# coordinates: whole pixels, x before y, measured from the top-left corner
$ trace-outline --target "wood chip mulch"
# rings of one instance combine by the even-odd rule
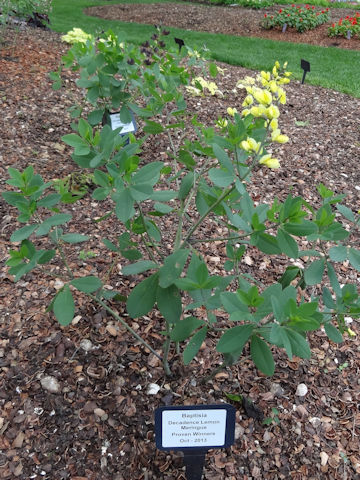
[[[79,298],[75,321],[70,327],[62,328],[45,310],[62,280],[30,273],[15,285],[4,264],[10,248],[9,236],[18,226],[14,209],[0,200],[0,252],[2,263],[0,274],[0,477],[5,480],[47,479],[52,480],[130,480],[185,479],[181,455],[156,451],[154,440],[154,411],[158,406],[173,404],[208,404],[226,401],[225,393],[246,395],[268,418],[277,408],[279,422],[266,427],[247,414],[241,405],[237,403],[235,443],[231,449],[211,451],[207,456],[204,475],[205,480],[356,479],[360,474],[359,436],[360,432],[360,330],[355,320],[351,325],[358,336],[337,346],[321,331],[308,336],[314,353],[308,362],[295,357],[291,363],[283,352],[274,351],[277,367],[273,378],[262,377],[246,356],[243,363],[219,374],[205,385],[200,380],[222,361],[212,354],[216,339],[207,339],[195,361],[185,368],[172,351],[173,378],[166,378],[156,357],[146,351],[103,311]],[[64,88],[54,92],[47,74],[57,68],[66,47],[55,33],[27,30],[8,38],[9,44],[0,51],[0,99],[1,111],[0,162],[1,190],[6,189],[7,167],[22,169],[31,164],[47,180],[63,177],[74,170],[69,148],[61,142],[61,136],[70,132],[70,119],[67,109],[81,96],[73,83],[77,75],[67,73]],[[284,199],[289,191],[302,194],[309,202],[319,202],[315,184],[322,182],[338,194],[346,193],[346,204],[354,210],[360,209],[360,136],[359,123],[360,99],[294,81],[288,88],[288,102],[282,110],[281,128],[290,138],[290,143],[278,147],[276,153],[281,162],[280,171],[256,170],[250,193],[257,200]],[[113,222],[95,223],[94,219],[102,213],[102,206],[87,194],[77,206],[66,207],[75,217],[69,225],[72,231],[91,234],[90,249],[96,257],[80,261],[78,247],[69,250],[71,266],[82,275],[105,269],[113,259],[101,246],[101,237],[113,238],[121,232]],[[189,106],[203,120],[216,119],[229,106],[241,108],[241,98],[234,98],[231,91],[238,79],[253,73],[243,68],[223,65],[226,69],[221,85],[225,98],[189,98]],[[285,266],[249,248],[242,265],[242,271],[259,276],[265,285],[279,278]],[[160,353],[162,320],[152,314],[141,319],[127,321]],[[144,160],[169,158],[166,141],[156,136],[144,154]],[[125,293],[133,286],[120,272],[125,260],[120,259],[109,280],[110,284]],[[203,253],[213,262],[216,273],[224,245],[204,247]],[[360,278],[345,262],[339,269],[342,283]],[[295,396],[299,383],[305,383],[309,390],[305,397]],[[147,394],[149,383],[157,383],[161,388],[156,395]],[[113,306],[125,319],[126,311],[121,303]]]

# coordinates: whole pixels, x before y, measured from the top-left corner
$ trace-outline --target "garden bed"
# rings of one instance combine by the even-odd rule
[[[76,320],[70,327],[62,328],[45,310],[58,285],[53,278],[42,279],[32,273],[15,284],[3,265],[0,272],[2,287],[0,298],[1,331],[0,350],[0,476],[5,479],[94,480],[184,480],[181,455],[161,453],[154,448],[153,409],[164,404],[219,403],[226,400],[225,393],[247,395],[269,417],[276,407],[280,423],[266,427],[252,418],[236,403],[236,442],[230,450],[214,450],[207,456],[205,480],[285,479],[320,479],[335,480],[355,478],[360,472],[359,441],[360,429],[358,368],[360,359],[359,342],[347,337],[343,345],[335,345],[320,331],[309,336],[314,355],[310,360],[288,359],[284,353],[275,352],[277,367],[273,378],[262,377],[249,360],[217,375],[214,380],[204,385],[201,381],[220,360],[211,356],[214,342],[208,339],[195,362],[184,368],[174,352],[172,359],[174,377],[166,379],[156,357],[150,355],[104,312],[80,301]],[[0,51],[0,104],[4,113],[1,119],[0,159],[1,189],[5,189],[6,169],[10,166],[21,170],[30,164],[47,180],[63,177],[74,170],[70,149],[61,142],[61,136],[70,132],[70,117],[66,110],[82,95],[74,85],[76,74],[67,73],[65,87],[53,92],[47,73],[57,68],[65,48],[57,34],[30,29],[17,35],[16,44],[11,30],[8,36],[9,46]],[[278,147],[277,156],[282,164],[279,171],[257,170],[250,192],[255,200],[278,196],[283,200],[290,190],[313,202],[317,198],[316,184],[322,182],[338,194],[347,193],[346,203],[355,210],[359,204],[360,176],[358,167],[360,143],[358,117],[360,99],[293,81],[288,88],[288,103],[282,108],[281,129],[291,138],[289,143]],[[112,260],[100,247],[100,238],[118,235],[112,222],[95,223],[93,219],[99,215],[99,204],[86,195],[74,210],[68,206],[74,218],[71,224],[75,230],[92,236],[91,252],[96,256],[82,261],[75,253],[71,260],[72,267],[92,272],[94,266],[105,269]],[[238,67],[222,65],[226,70],[220,84],[226,98],[188,98],[189,106],[203,120],[215,119],[230,106],[240,108],[242,98],[234,100],[231,91],[237,80],[254,72]],[[250,248],[241,266],[243,274],[257,272],[265,285],[280,276],[283,266]],[[0,199],[1,259],[6,260],[10,246],[9,236],[17,227],[14,210]],[[158,333],[163,327],[162,318],[152,315],[130,323],[156,350],[163,342]],[[166,140],[158,136],[145,148],[144,161],[169,158]],[[59,393],[50,393],[40,384],[40,378],[47,375],[57,378],[60,384]],[[116,269],[111,280],[125,294],[132,288],[131,282]],[[223,247],[207,246],[202,252],[213,262],[215,272]],[[342,283],[354,281],[345,262],[340,269]],[[295,395],[298,383],[307,383],[309,394],[301,399]],[[157,383],[161,390],[155,395],[148,395],[149,383]],[[86,351],[81,345],[83,339],[89,340],[95,349]],[[116,304],[119,314],[126,315],[123,304]]]
[[[331,21],[327,24],[320,26],[313,30],[298,34],[294,29],[288,29],[283,34],[281,29],[265,30],[259,26],[264,17],[264,14],[271,15],[277,12],[281,7],[276,6],[259,10],[252,10],[239,7],[230,7],[208,6],[184,2],[180,4],[168,4],[164,3],[154,4],[124,4],[92,7],[85,10],[86,14],[100,17],[105,19],[141,23],[152,25],[157,24],[169,27],[175,27],[187,30],[201,31],[241,36],[266,38],[272,40],[299,43],[305,43],[327,47],[331,47],[360,50],[360,38],[354,38],[348,39],[341,37],[332,38],[328,36],[328,27],[333,22],[337,22],[341,17],[354,16],[354,10],[348,9],[329,9]],[[322,7],[316,7],[318,11]]]

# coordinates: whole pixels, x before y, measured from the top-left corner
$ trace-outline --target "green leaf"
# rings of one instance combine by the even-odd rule
[[[179,190],[178,198],[183,201],[188,195],[190,191],[194,184],[194,174],[193,172],[189,172],[182,178]]]
[[[348,257],[350,263],[356,270],[360,271],[360,251],[350,247]]]
[[[347,219],[353,222],[355,222],[355,216],[351,209],[341,204],[337,204],[336,207],[339,212]]]
[[[45,207],[50,208],[57,204],[61,199],[61,195],[59,194],[51,194],[47,196],[38,201],[37,204],[38,207]]]
[[[171,331],[170,336],[171,340],[180,342],[188,338],[194,330],[195,330],[200,326],[204,325],[203,320],[190,316],[177,322],[175,326]]]
[[[152,186],[159,180],[160,176],[160,172],[164,165],[163,162],[151,162],[143,167],[137,172],[135,174],[132,178],[132,184],[148,184]]]
[[[187,249],[181,249],[170,255],[165,259],[163,267],[159,270],[159,284],[161,288],[167,288],[177,280],[182,272],[189,254],[191,252]]]
[[[257,368],[266,375],[270,376],[274,374],[275,366],[274,360],[271,351],[266,342],[256,335],[251,336],[250,350],[251,356]]]
[[[281,249],[283,253],[285,253],[288,257],[296,259],[299,255],[299,251],[297,242],[288,233],[281,229],[279,229],[277,234],[277,238],[278,244]]]
[[[330,340],[334,342],[335,343],[339,343],[343,342],[343,338],[342,335],[338,329],[331,323],[325,323],[324,326],[325,331]]]
[[[89,240],[90,237],[86,235],[79,234],[73,233],[68,233],[70,234],[65,234],[60,237],[60,239],[67,243],[80,243]]]
[[[305,338],[299,333],[295,331],[288,328],[285,328],[287,336],[288,337],[292,347],[293,354],[299,356],[300,358],[304,358],[309,359],[311,356],[311,351],[309,346]]]
[[[126,276],[129,275],[135,275],[146,271],[158,267],[158,265],[152,261],[147,260],[143,260],[133,264],[125,266],[122,269],[122,274]]]
[[[75,307],[73,298],[70,290],[68,285],[65,285],[63,289],[57,295],[54,301],[53,306],[53,310],[54,314],[58,321],[61,325],[66,326],[70,324],[74,317]]]
[[[327,287],[324,287],[323,290],[323,302],[326,307],[330,309],[335,309],[336,307],[336,305],[330,291]]]
[[[329,251],[329,256],[332,261],[338,262],[342,262],[347,259],[347,249],[346,247],[341,245],[342,246],[336,246],[332,247]]]
[[[89,146],[86,141],[82,139],[82,138],[75,134],[68,134],[61,137],[61,138],[66,144],[71,146],[75,149],[74,153],[77,155],[81,156],[86,155],[90,153],[90,149]]]
[[[215,185],[219,187],[226,187],[230,185],[234,179],[234,174],[226,170],[218,168],[211,168],[209,172],[209,177],[210,179],[214,184]]]
[[[85,293],[91,293],[101,288],[102,284],[101,280],[97,277],[93,276],[85,276],[87,277],[83,277],[75,279],[71,281],[71,285],[72,285],[79,290]]]
[[[56,252],[56,251],[52,249],[53,250],[42,251],[42,254],[41,254],[37,260],[38,265],[39,264],[43,264],[47,263],[55,256]],[[40,253],[41,251],[40,252],[37,253]]]
[[[156,297],[159,279],[159,274],[157,271],[156,273],[147,278],[140,283],[133,289],[128,297],[126,305],[129,315],[133,318],[137,318],[147,314],[153,307],[156,301]]]
[[[125,189],[117,195],[117,200],[115,210],[116,215],[119,220],[125,223],[131,218],[135,215],[134,202],[129,189]]]
[[[326,263],[327,267],[327,271],[330,282],[331,285],[333,289],[337,296],[342,296],[341,289],[335,270],[331,263],[328,262]]]
[[[12,242],[19,242],[23,240],[28,238],[38,227],[38,225],[28,225],[17,230],[11,235],[10,240]]]
[[[279,247],[276,237],[270,235],[265,233],[259,233],[255,235],[254,234],[253,240],[254,238],[254,245],[255,245],[263,252],[267,254],[279,254],[281,253],[281,249]]]
[[[294,223],[286,223],[283,225],[283,229],[287,232],[292,235],[299,236],[307,236],[311,234],[317,233],[318,229],[317,225],[314,223],[310,221],[304,221],[300,224]]]
[[[254,328],[254,324],[245,324],[228,329],[222,336],[219,341],[216,348],[217,351],[223,353],[237,352],[242,350],[244,346],[250,337]]]
[[[309,267],[305,270],[304,274],[304,278],[307,285],[312,285],[319,284],[321,281],[323,276],[325,264],[325,260],[323,257],[322,259],[312,262]]]
[[[180,150],[179,155],[179,162],[184,164],[187,168],[192,169],[196,164],[196,163],[191,155],[188,151],[184,150]]]
[[[173,324],[177,323],[180,319],[182,311],[182,305],[181,296],[178,288],[174,285],[170,285],[169,287],[165,288],[158,287],[157,294],[157,305],[161,313],[164,317],[168,323]]]
[[[218,69],[215,63],[210,63],[209,66],[209,72],[211,76],[211,77],[216,78],[218,71]]]
[[[198,331],[191,339],[185,349],[183,353],[183,360],[185,365],[187,365],[191,362],[198,352],[206,336],[207,332],[207,327],[204,327]]]

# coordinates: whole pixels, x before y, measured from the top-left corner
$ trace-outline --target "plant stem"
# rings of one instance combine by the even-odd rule
[[[166,325],[166,332],[167,334],[166,339],[163,346],[164,354],[162,362],[163,362],[163,366],[165,373],[167,376],[171,376],[171,372],[170,367],[168,362],[168,358],[170,347],[171,340],[170,337],[170,330],[168,322]]]
[[[123,318],[122,318],[112,309],[104,302],[100,299],[93,295],[89,293],[87,295],[96,302],[100,305],[107,311],[127,329],[132,335],[152,353],[160,360],[163,361],[163,359],[153,348],[128,325]]]
[[[193,226],[187,232],[181,245],[181,249],[183,247],[186,242],[188,242],[191,236],[203,222],[208,215],[212,212],[214,208],[218,205],[235,189],[235,185],[234,184],[224,192],[207,210]]]
[[[63,250],[60,244],[58,242],[57,246],[59,250],[59,253],[71,279],[75,278],[74,277],[73,273],[68,264]]]

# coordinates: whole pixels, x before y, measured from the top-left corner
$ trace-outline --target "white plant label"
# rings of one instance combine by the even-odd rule
[[[166,410],[162,412],[162,446],[165,448],[193,447],[197,448],[223,446],[225,442],[227,411],[226,409],[185,410]]]
[[[133,122],[127,123],[125,123],[121,122],[120,117],[120,113],[115,113],[117,114],[111,114],[110,117],[111,125],[111,129],[114,130],[122,126],[122,130],[120,131],[120,135],[122,135],[128,133],[132,133],[136,131],[136,127],[135,127]]]

